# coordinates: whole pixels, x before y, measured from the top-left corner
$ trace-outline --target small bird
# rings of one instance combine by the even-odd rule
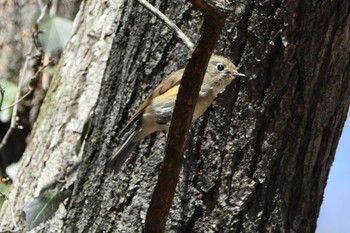
[[[145,100],[128,121],[126,125],[122,130],[120,135],[124,135],[131,127],[136,124],[136,126],[122,144],[116,153],[111,159],[108,166],[114,169],[115,173],[119,171],[129,155],[137,144],[144,138],[154,132],[159,131],[166,133],[168,132],[175,103],[181,79],[185,70],[183,68],[172,73],[161,82]],[[199,94],[192,121],[193,122],[201,116],[212,103],[218,94],[225,90],[226,86],[237,77],[246,77],[246,75],[238,72],[236,66],[228,59],[222,56],[216,55],[212,55],[207,68]]]

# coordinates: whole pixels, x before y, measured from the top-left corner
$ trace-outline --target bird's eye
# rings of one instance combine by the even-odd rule
[[[219,63],[216,65],[217,70],[219,71],[223,71],[225,68],[225,66],[223,64]]]

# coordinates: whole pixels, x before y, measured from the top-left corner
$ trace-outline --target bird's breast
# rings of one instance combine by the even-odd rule
[[[203,96],[199,95],[197,103],[195,107],[195,110],[193,116],[192,122],[193,122],[199,118],[206,110],[211,104],[212,103],[214,98],[210,95],[207,95]]]
[[[169,126],[173,112],[177,94],[178,87],[171,89],[163,94],[154,98],[146,109],[143,115],[143,120],[147,125],[151,125],[158,129],[155,131],[165,131],[162,127],[166,125]],[[214,97],[212,91],[204,92],[203,93],[201,89],[195,108],[193,116],[192,121],[193,122],[199,118],[203,114],[213,101]]]

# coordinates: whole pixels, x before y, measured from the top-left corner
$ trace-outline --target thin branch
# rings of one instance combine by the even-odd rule
[[[12,132],[13,128],[9,128],[3,138],[0,144],[0,150],[4,149],[3,148],[6,144],[10,135]],[[1,154],[3,154],[2,152]]]
[[[47,4],[43,3],[42,1],[38,1],[41,13],[36,22],[37,24],[42,20],[46,13],[48,7]]]
[[[0,144],[0,152],[6,144],[10,135],[15,128],[16,126],[16,120],[18,108],[18,104],[15,104],[12,111],[11,121],[10,126],[2,140]],[[29,63],[30,57],[28,54],[27,57],[23,66],[23,68],[20,73],[19,81],[16,94],[16,99],[15,103],[16,103],[20,102],[21,98],[20,97],[22,84],[24,79],[25,73],[25,72],[27,69]],[[33,52],[34,47],[32,43],[30,50],[30,53]]]
[[[58,4],[58,0],[52,0],[52,2],[50,10],[50,16],[55,16],[57,14]]]
[[[0,144],[0,152],[5,144],[6,145],[8,138],[12,132],[12,131],[15,127],[15,123],[13,127],[11,127],[12,123],[16,121],[15,117],[17,116],[17,105],[24,99],[29,95],[32,93],[33,89],[30,85],[29,88],[28,92],[18,99],[16,95],[16,101],[12,104],[3,108],[0,109],[0,111],[1,111],[5,110],[14,106],[14,109],[12,113],[11,123],[9,130],[7,131]],[[49,63],[42,67],[35,73],[31,79],[31,81],[37,77],[44,69],[52,63],[52,61],[49,62]],[[17,92],[17,94],[19,89],[20,91],[20,86],[18,86]],[[1,107],[1,103],[0,105]],[[14,113],[15,111],[15,115]],[[2,100],[1,101],[2,103]]]
[[[16,94],[16,101],[17,103],[20,98],[21,92],[21,89],[25,75],[25,73],[27,70],[29,63],[30,59],[33,57],[29,56],[34,53],[34,47],[32,43],[31,46],[27,56],[26,57],[25,64],[24,62],[23,68],[20,73],[18,86]],[[43,18],[46,12],[47,8],[47,4],[46,4],[39,0],[38,2],[39,4],[41,13],[36,23],[39,24],[40,22]],[[16,104],[13,109],[11,121],[10,128],[15,128],[18,105]],[[1,145],[0,148],[1,150]]]
[[[207,1],[201,0],[186,0],[189,2],[196,8],[202,12],[208,17],[212,18],[213,20],[220,21],[225,19],[221,15],[226,15],[230,10],[232,11],[228,4],[229,2],[225,0],[205,0]]]
[[[161,20],[172,30],[176,33],[176,34],[183,42],[189,49],[191,52],[193,49],[194,45],[190,38],[185,35],[179,27],[169,19],[169,18],[156,8],[145,0],[136,0],[153,14]]]
[[[18,104],[29,95],[31,94],[33,89],[31,88],[30,88],[27,93],[22,96],[22,97],[12,104],[3,108],[0,109],[0,111],[6,110]]]
[[[20,73],[18,86],[16,94],[16,101],[17,103],[20,98],[22,85],[24,80],[25,75],[27,67],[28,67],[31,57],[29,54],[33,52],[34,48],[33,48],[34,46],[32,44],[30,51],[30,52],[27,56],[25,62],[23,66],[23,68]],[[17,112],[18,110],[18,105],[15,105],[12,112],[12,116],[11,121],[10,128],[15,128]]]
[[[0,92],[1,98],[0,103],[0,107],[1,109],[2,105],[4,98],[5,90],[1,85],[0,87]]]
[[[145,233],[156,232],[164,232],[166,223],[179,178],[181,163],[187,142],[188,132],[191,125],[194,109],[198,98],[199,92],[206,70],[209,60],[217,42],[225,21],[225,15],[219,11],[213,16],[216,9],[210,9],[210,12],[204,8],[200,8],[204,16],[204,21],[201,30],[202,34],[192,55],[185,69],[177,97],[168,136],[164,160],[152,198],[149,208],[146,215],[145,228]]]
[[[16,122],[18,107],[18,103],[26,97],[32,92],[32,87],[28,87],[31,89],[22,97],[21,96],[21,89],[25,76],[27,69],[28,71],[29,62],[32,58],[31,54],[34,54],[35,44],[36,46],[35,42],[37,38],[34,37],[34,41],[31,45],[27,55],[22,69],[19,75],[19,81],[17,86],[15,105],[14,103],[13,107],[10,126],[6,133],[2,139],[0,145],[0,151],[4,149],[3,148],[6,144],[12,132],[16,127]],[[41,14],[38,19],[36,23],[40,23],[40,22],[44,16],[48,6],[41,1],[38,1],[39,7],[40,5]],[[45,66],[38,70],[34,76],[30,79],[33,80],[43,69],[47,67]],[[37,36],[37,26],[33,35]],[[8,106],[0,110],[3,110],[8,108],[13,106]],[[0,156],[4,154],[0,153]]]
[[[30,85],[29,88],[29,89],[27,93],[26,93],[19,99],[12,104],[3,108],[0,108],[0,111],[2,111],[10,108],[18,104],[29,95],[32,93],[33,89]],[[32,82],[32,80],[36,78],[39,74],[40,73],[47,67],[51,64],[52,64],[52,61],[48,61],[50,62],[40,68],[32,77],[30,82]],[[0,89],[0,94],[2,97],[1,101],[0,102],[0,107],[2,106],[3,96],[3,89]]]

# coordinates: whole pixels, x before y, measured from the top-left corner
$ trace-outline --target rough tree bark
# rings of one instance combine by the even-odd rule
[[[59,65],[59,71],[54,77],[39,116],[32,131],[31,140],[23,156],[20,168],[9,195],[10,203],[15,210],[15,220],[20,229],[15,229],[12,223],[13,219],[8,201],[3,206],[0,215],[0,233],[12,230],[23,232],[24,223],[22,210],[24,206],[32,197],[37,195],[42,189],[55,181],[65,179],[66,172],[82,159],[76,153],[76,148],[84,125],[96,102],[107,58],[118,19],[118,4],[110,4],[108,8],[103,4],[91,2],[83,2],[79,13],[75,20],[75,29],[71,40],[67,46]],[[62,206],[57,213],[56,217],[42,227],[50,228],[51,232],[59,232],[62,225],[62,217],[66,211]],[[68,184],[74,182],[74,178],[68,177]],[[35,230],[40,232],[40,226]]]
[[[230,14],[216,52],[232,58],[251,79],[230,85],[218,98],[206,114],[195,124],[184,161],[180,181],[167,225],[167,232],[314,232],[326,181],[350,102],[349,58],[350,34],[350,3],[326,0],[311,2],[297,0],[293,1],[236,1]],[[82,128],[71,128],[69,122],[80,121],[87,116],[76,110],[80,105],[93,97],[81,99],[66,92],[67,97],[63,103],[55,101],[55,106],[50,106],[51,101],[62,96],[61,87],[90,92],[74,79],[87,78],[93,71],[96,79],[103,77],[94,116],[92,133],[87,140],[83,153],[83,162],[78,173],[67,213],[63,209],[37,231],[42,232],[58,230],[65,232],[142,232],[144,219],[161,164],[165,140],[163,135],[152,136],[144,141],[133,154],[120,174],[114,176],[106,168],[106,162],[118,145],[118,132],[132,112],[164,75],[184,65],[186,61],[187,51],[164,25],[148,13],[134,1],[119,1],[117,5],[101,5],[88,0],[81,9],[76,34],[65,53],[58,80],[51,88],[33,133],[33,140],[25,154],[19,176],[10,195],[18,219],[23,203],[33,196],[37,190],[40,178],[55,160],[70,160],[74,157],[73,148]],[[181,27],[195,41],[198,37],[201,15],[187,3],[175,1],[154,1],[156,5]],[[103,20],[109,22],[110,33],[94,36],[83,30],[89,30]],[[87,52],[87,44],[105,43],[106,36],[113,45],[101,48],[99,56],[103,55],[103,61],[98,60],[96,54]],[[0,215],[2,228],[11,227],[9,208],[5,204]],[[65,113],[64,105],[75,109],[66,113],[62,119],[52,116]],[[96,69],[82,65],[92,61],[101,66]],[[58,147],[64,147],[64,153],[48,153]],[[55,125],[48,135],[48,127],[54,121]],[[29,191],[19,193],[25,184]],[[91,12],[96,14],[92,20]],[[68,66],[71,70],[64,72]]]

